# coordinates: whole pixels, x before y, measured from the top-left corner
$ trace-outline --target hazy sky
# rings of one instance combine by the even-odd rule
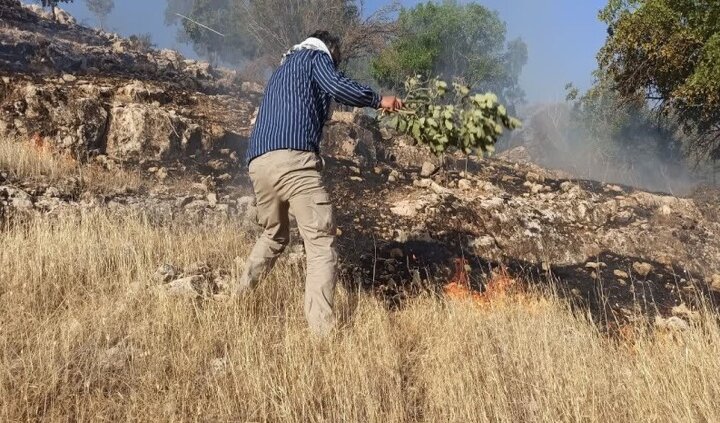
[[[567,82],[574,82],[579,88],[587,88],[592,82],[591,72],[596,68],[595,55],[603,43],[606,35],[605,26],[597,20],[597,13],[607,0],[485,0],[477,2],[499,12],[501,18],[507,22],[509,38],[521,37],[529,46],[529,59],[520,80],[530,102],[564,99],[564,87]],[[188,56],[193,56],[191,48],[178,44],[175,38],[175,29],[164,25],[165,0],[116,0],[115,8],[108,20],[108,27],[121,34],[150,33],[158,46],[178,49]],[[94,17],[88,12],[83,0],[75,0],[74,4],[62,5],[80,21],[92,25],[96,24]],[[369,11],[386,4],[388,0],[365,0]],[[417,0],[402,0],[403,5],[410,6],[421,2]]]

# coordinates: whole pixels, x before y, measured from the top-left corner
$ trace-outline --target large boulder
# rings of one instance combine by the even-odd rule
[[[346,112],[335,112],[326,128],[321,146],[323,154],[339,158],[352,160],[363,166],[374,165],[382,154],[378,150],[376,141],[379,136],[377,132],[377,125],[369,118],[362,115]]]
[[[185,119],[170,111],[144,104],[132,103],[124,105],[117,104],[113,106],[111,111],[112,119],[108,130],[106,150],[107,154],[121,160],[148,158],[159,160],[178,157],[185,151],[193,151],[201,147],[202,133],[200,126],[191,124]]]
[[[76,155],[83,155],[92,150],[101,149],[105,132],[107,128],[108,114],[103,105],[102,101],[96,97],[87,97],[71,98],[56,85],[49,85],[41,86],[33,84],[29,84],[21,90],[22,98],[14,102],[13,111],[17,117],[12,121],[12,125],[3,125],[2,132],[6,135],[30,136],[37,133],[42,134],[53,146]]]

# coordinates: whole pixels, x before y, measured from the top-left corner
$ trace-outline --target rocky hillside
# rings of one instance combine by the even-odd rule
[[[447,157],[444,166],[411,141],[380,130],[372,119],[360,114],[336,112],[327,128],[323,153],[327,158],[326,181],[336,201],[344,282],[377,292],[395,306],[412,293],[440,287],[460,275],[482,292],[491,273],[503,268],[519,281],[542,284],[554,280],[575,303],[587,306],[598,319],[610,322],[628,320],[648,312],[687,318],[700,298],[714,299],[720,288],[720,207],[717,194],[708,191],[686,198],[575,179],[527,162],[521,148],[487,160]],[[170,50],[146,50],[116,35],[79,26],[65,15],[56,23],[13,0],[0,0],[0,137],[49,149],[56,155],[66,155],[84,166],[133,170],[143,175],[143,188],[100,193],[87,190],[77,181],[26,180],[0,168],[0,213],[6,223],[23,216],[78,212],[88,208],[134,209],[162,219],[182,217],[205,224],[215,218],[245,219],[249,237],[254,235],[252,198],[241,159],[262,88],[239,80],[234,73],[189,60]]]
[[[0,137],[35,137],[63,152],[84,160],[102,155],[114,161],[164,160],[190,157],[200,159],[226,148],[240,148],[248,132],[255,104],[262,89],[256,85],[237,81],[234,72],[213,69],[209,64],[185,59],[175,51],[146,49],[134,42],[109,33],[79,26],[65,12],[60,12],[58,23],[43,15],[39,7],[21,7],[16,0],[1,0],[0,5],[0,129]],[[226,157],[226,161],[236,163],[237,157]]]

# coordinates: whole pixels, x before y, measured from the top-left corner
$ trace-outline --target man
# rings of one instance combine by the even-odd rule
[[[307,259],[304,312],[312,331],[321,335],[329,333],[335,325],[333,306],[336,272],[336,253],[334,247],[336,231],[330,199],[321,179],[323,162],[319,155],[319,146],[332,99],[348,106],[393,109],[402,107],[402,103],[394,96],[381,97],[371,89],[342,76],[337,70],[340,59],[339,39],[324,31],[318,31],[286,53],[280,66],[269,80],[251,137],[246,159],[249,164],[249,172],[256,196],[258,219],[264,230],[247,259],[237,287],[238,293],[242,293],[256,286],[262,276],[268,272],[289,241],[289,211],[295,216],[299,230],[304,242]]]

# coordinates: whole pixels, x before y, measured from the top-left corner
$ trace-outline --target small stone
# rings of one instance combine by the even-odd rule
[[[356,176],[352,176],[351,175],[350,180],[357,182],[362,182],[363,180],[363,178]]]
[[[468,190],[472,188],[472,182],[466,179],[460,179],[458,182],[458,188],[462,190]]]
[[[619,278],[624,279],[628,279],[629,277],[628,273],[624,271],[617,269],[616,268],[613,272],[614,275]]]
[[[649,273],[650,273],[654,270],[654,266],[651,264],[643,262],[634,262],[632,266],[634,271],[635,272],[639,275],[643,277],[647,277]]]
[[[227,182],[231,180],[232,178],[232,177],[229,173],[225,173],[217,177],[217,180],[223,182]]]
[[[402,243],[406,243],[409,239],[409,234],[404,230],[400,229],[395,231],[397,235],[394,237],[394,241]]]
[[[563,192],[568,192],[575,186],[572,182],[568,181],[567,181],[560,183],[560,187]]]
[[[437,172],[438,168],[435,164],[431,163],[433,162],[425,161],[422,166],[420,176],[426,178],[432,175]]]
[[[607,264],[603,262],[587,262],[585,266],[585,268],[590,269],[599,269],[606,268],[607,266]]]
[[[717,292],[720,292],[720,274],[714,274],[710,279],[710,289]]]
[[[396,182],[400,179],[400,175],[399,174],[396,170],[392,170],[389,175],[388,177],[388,181],[391,182]]]
[[[414,181],[413,180],[413,185],[420,188],[429,188],[434,182],[430,179],[419,179]]]
[[[658,213],[662,216],[668,216],[672,215],[673,211],[671,207],[667,205],[664,205],[658,209]]]
[[[187,298],[196,298],[201,293],[195,288],[200,286],[205,280],[205,276],[191,276],[176,280],[168,284],[164,285],[165,291],[169,296]]]
[[[382,167],[376,166],[373,170],[375,174],[379,175],[383,173],[383,171]]]
[[[166,168],[162,167],[155,173],[157,178],[161,181],[165,180],[168,176],[168,172]]]
[[[528,172],[526,175],[526,180],[531,182],[540,183],[544,183],[545,179],[545,177],[534,172]]]
[[[210,207],[214,207],[217,206],[218,202],[217,194],[215,193],[210,193],[208,194],[207,194],[206,198]]]
[[[690,325],[686,321],[676,316],[673,316],[666,319],[658,316],[656,319],[655,323],[658,328],[672,331],[676,331],[680,332],[690,330]]]
[[[422,206],[421,204],[408,200],[404,200],[396,203],[397,204],[389,209],[393,214],[404,217],[415,217],[418,213]]]
[[[75,75],[67,74],[63,74],[62,77],[63,81],[68,82],[73,82],[77,80],[77,77],[73,76]]]
[[[621,193],[625,191],[620,187],[616,185],[607,185],[605,188],[606,191]]]
[[[540,193],[541,192],[545,190],[545,186],[538,184],[533,184],[531,188],[531,192],[534,194]]]
[[[160,282],[165,283],[169,282],[177,277],[179,273],[178,269],[173,266],[169,264],[162,264],[156,271],[152,277]]]
[[[696,311],[693,311],[688,308],[686,304],[683,303],[678,306],[673,307],[671,311],[673,315],[682,318],[692,321],[697,321],[700,317],[700,313]]]
[[[222,172],[226,171],[229,167],[229,165],[226,161],[218,159],[214,159],[207,162],[208,167],[215,171]]]
[[[430,188],[433,192],[439,195],[451,195],[452,191],[438,184],[433,181],[431,181]]]
[[[361,173],[361,171],[359,167],[355,166],[350,166],[349,169],[352,173],[356,175],[360,175]]]
[[[33,208],[33,203],[29,197],[17,197],[12,199],[11,204],[14,208],[18,210],[25,211],[32,210]]]
[[[51,186],[46,189],[44,193],[44,196],[54,198],[59,198],[61,195],[60,191],[58,188],[54,187]]]

